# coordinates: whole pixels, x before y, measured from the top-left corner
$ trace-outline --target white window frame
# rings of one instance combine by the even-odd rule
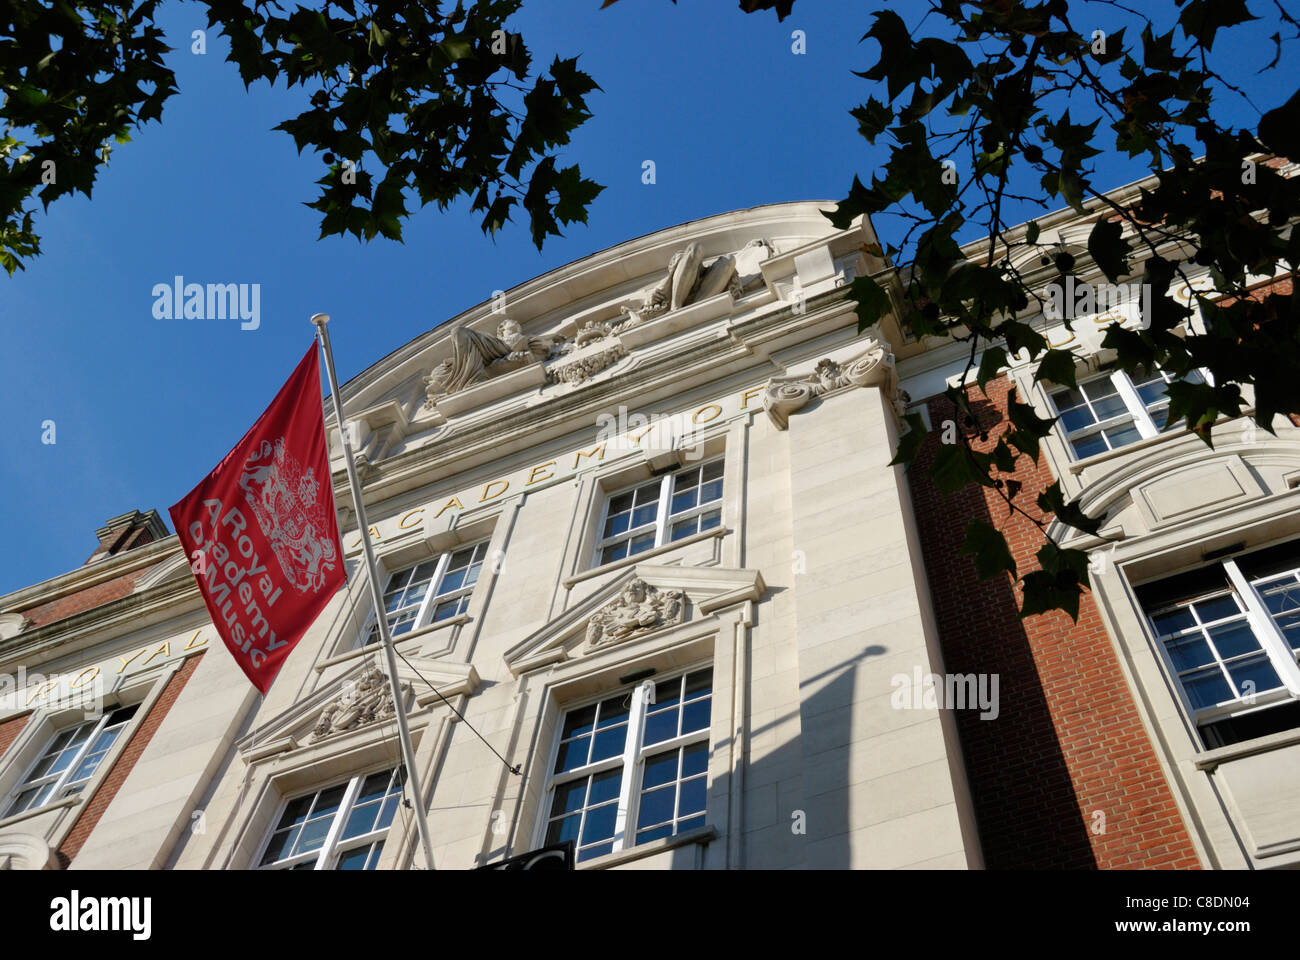
[[[418,608],[411,628],[393,639],[397,639],[431,624],[432,613],[439,603],[449,600],[471,597],[481,578],[481,572],[472,584],[444,593],[440,591],[453,555],[467,549],[477,552],[481,547],[484,555],[478,562],[481,566],[487,562],[490,537],[470,543],[458,545],[445,551],[439,556],[427,590]],[[386,595],[392,580],[420,565],[429,563],[431,559],[427,557],[421,560],[406,564],[387,574],[381,596]],[[377,624],[377,617],[383,612],[372,610],[360,634],[358,645],[363,648],[371,643],[370,638]],[[474,562],[471,556],[471,567]],[[378,641],[377,634],[374,642]]]
[[[575,703],[562,711],[547,766],[547,783],[533,846],[542,846],[551,820],[555,791],[559,786],[614,769],[622,769],[613,837],[608,842],[612,842],[611,854],[636,846],[637,822],[645,761],[650,756],[704,742],[712,755],[711,730],[717,691],[717,677],[713,662],[709,661],[663,677],[647,679],[632,689],[627,725],[628,732],[622,753],[560,773],[554,773],[563,736],[564,719],[572,712],[619,695],[617,690]],[[685,677],[706,669],[714,669],[708,697],[710,705],[710,723],[703,728],[650,744],[644,742],[646,719],[659,684],[674,681],[681,683]],[[710,785],[707,758],[704,776],[705,783],[706,809],[699,816],[707,817],[707,798]],[[575,844],[575,856],[579,856],[586,806]],[[671,836],[677,836],[676,813]],[[678,710],[684,710],[685,702],[679,703]],[[681,782],[679,769],[677,783]]]
[[[406,780],[400,766],[375,769],[354,776],[346,782],[345,790],[322,845],[313,851],[289,856],[271,863],[261,863],[286,811],[290,804],[305,797],[312,797],[312,810],[320,795],[340,785],[338,780],[313,790],[297,793],[287,798],[278,806],[269,828],[257,850],[255,862],[257,870],[286,870],[315,858],[314,871],[334,870],[341,855],[357,848],[369,846],[377,841],[386,841],[404,801]],[[389,773],[389,786],[379,804],[380,812],[396,783],[398,802],[393,821],[387,826],[344,840],[341,835],[352,813],[362,786],[371,775]]]
[[[1111,417],[1070,431],[1058,420],[1061,435],[1071,459],[1078,461],[1123,449],[1130,444],[1112,447],[1102,430],[1132,422],[1139,434],[1139,441],[1154,438],[1165,432],[1152,419],[1148,405],[1144,403],[1133,382],[1126,372],[1119,368],[1078,380],[1075,389],[1059,383],[1046,392],[1051,411],[1057,418],[1064,416],[1053,395],[1064,389],[1074,389],[1079,393],[1089,411],[1096,415],[1092,408],[1092,403],[1082,388],[1087,384],[1109,378],[1125,407],[1125,414]],[[1108,449],[1085,455],[1078,454],[1072,438],[1081,435],[1101,435]],[[1157,369],[1157,373],[1169,384],[1178,380],[1165,371]],[[1207,384],[1212,382],[1207,372],[1198,369],[1197,373]]]
[[[3,818],[30,812],[49,805],[83,789],[92,780],[121,738],[137,718],[141,704],[120,704],[106,710],[97,718],[63,726],[53,731],[18,783],[4,798]],[[47,757],[56,740],[69,731],[81,729],[91,725],[91,731],[67,765],[56,775],[47,774],[33,778],[33,772]],[[100,736],[109,728],[109,721],[116,714],[133,706],[136,712],[113,726],[117,733],[98,761],[87,775],[75,781],[70,778],[83,762]],[[19,810],[11,809],[19,796],[30,789],[53,782],[53,787],[44,799],[36,805]]]
[[[1281,687],[1259,693],[1252,698],[1237,697],[1214,705],[1197,707],[1193,704],[1181,680],[1180,671],[1153,621],[1153,613],[1159,612],[1166,607],[1149,610],[1143,605],[1142,613],[1152,633],[1159,656],[1169,675],[1185,712],[1199,732],[1202,727],[1214,722],[1263,710],[1300,698],[1300,664],[1287,639],[1255,589],[1234,558],[1227,558],[1216,562],[1224,571],[1228,588],[1244,608],[1245,620],[1282,683]],[[1224,662],[1208,635],[1205,640],[1215,657],[1214,664],[1222,670]],[[1280,577],[1288,570],[1269,575],[1269,579]],[[1164,579],[1176,579],[1180,574],[1174,574]],[[1196,602],[1194,597],[1179,603]],[[1215,589],[1204,596],[1221,592]],[[1300,571],[1298,566],[1290,572]]]
[[[716,456],[667,471],[659,478],[658,506],[654,523],[633,527],[609,537],[603,536],[612,503],[618,497],[641,489],[653,483],[653,479],[617,489],[604,497],[592,560],[593,567],[603,566],[602,555],[606,548],[637,537],[653,530],[655,535],[654,543],[648,549],[654,549],[672,543],[669,537],[672,524],[700,516],[716,509],[719,513],[719,527],[724,526],[723,508],[725,503],[726,485],[725,456]],[[717,498],[675,514],[670,511],[675,481],[678,476],[690,471],[699,471],[715,463],[722,465],[723,473],[717,478],[723,485]],[[623,560],[636,556],[630,553]]]

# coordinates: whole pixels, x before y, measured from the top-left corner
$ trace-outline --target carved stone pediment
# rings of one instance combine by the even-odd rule
[[[557,345],[552,351],[553,358],[546,365],[546,379],[548,383],[580,384],[602,372],[626,356],[628,352],[621,340],[613,333],[611,323],[593,321],[584,325],[573,339]]]
[[[345,683],[340,694],[323,709],[310,737],[312,743],[332,735],[374,722],[386,720],[395,716],[394,704],[388,679],[381,671],[372,668]]]
[[[894,358],[887,344],[875,338],[871,338],[866,349],[851,361],[840,363],[827,358],[819,361],[812,373],[797,377],[776,377],[769,381],[764,390],[762,398],[764,408],[775,426],[781,430],[787,429],[789,416],[800,410],[813,400],[833,391],[853,387],[879,386],[891,398],[899,414],[906,395],[898,395],[894,365]]]
[[[504,653],[504,660],[515,677],[577,657],[609,655],[617,658],[624,644],[635,647],[643,639],[652,645],[660,637],[670,637],[676,632],[671,628],[760,597],[767,588],[758,570],[670,565],[638,564],[558,615]]]
[[[683,615],[683,596],[680,590],[662,590],[648,584],[638,577],[634,577],[623,588],[616,598],[593,614],[586,627],[586,646],[589,651],[623,641],[644,632],[680,622]]]
[[[435,408],[438,400],[501,375],[544,360],[551,354],[553,343],[550,339],[525,336],[515,321],[505,318],[498,325],[496,335],[482,333],[464,326],[456,328],[452,335],[452,356],[441,362],[424,381],[426,385],[426,407]]]

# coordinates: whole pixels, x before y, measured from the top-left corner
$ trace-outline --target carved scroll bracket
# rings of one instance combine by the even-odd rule
[[[899,391],[892,352],[884,342],[872,337],[865,351],[852,360],[844,364],[828,359],[820,360],[812,373],[799,377],[776,377],[769,381],[763,392],[763,407],[778,430],[787,430],[789,415],[799,411],[814,399],[853,387],[879,387],[892,402],[896,413],[901,416],[908,399],[906,394]]]

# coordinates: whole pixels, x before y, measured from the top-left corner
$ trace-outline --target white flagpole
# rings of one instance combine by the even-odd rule
[[[422,790],[418,774],[397,673],[397,663],[386,617],[376,561],[368,532],[369,526],[353,459],[348,431],[344,416],[327,327],[330,318],[326,313],[311,316],[311,322],[317,327],[318,337],[325,358],[327,374],[344,453],[345,466],[362,543],[369,583],[382,645],[386,656],[387,669],[399,732],[400,745],[414,802],[414,813],[427,868],[434,869],[433,855]]]

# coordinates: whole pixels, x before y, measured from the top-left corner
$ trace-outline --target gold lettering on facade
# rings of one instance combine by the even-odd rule
[[[764,391],[764,387],[757,387],[745,392],[741,398],[742,402],[740,408],[742,411],[748,409],[748,404],[749,400],[761,395]]]
[[[369,532],[371,539],[377,541],[382,539],[381,535],[376,525],[371,525],[369,528]],[[347,548],[348,550],[361,548],[361,539],[359,535],[355,542]]]
[[[457,496],[453,496],[435,515],[434,520],[438,519],[445,511],[454,505],[459,510],[464,510],[463,505]]]
[[[94,680],[99,675],[100,667],[97,665],[82,671],[70,684],[70,689],[76,689]],[[89,672],[90,675],[83,684],[81,678],[86,676]]]
[[[639,446],[642,439],[650,433],[654,429],[654,425],[651,425],[639,434],[634,435],[629,433],[627,436],[634,441],[637,446]]]
[[[161,654],[170,658],[171,653],[170,648],[170,641],[165,641],[156,651],[143,661],[142,666],[147,664],[156,657]]]
[[[121,675],[128,665],[131,662],[146,652],[147,648],[142,648],[129,658],[123,656],[119,656],[119,660],[122,661],[122,665],[117,672],[118,675]]]
[[[602,443],[588,452],[577,451],[575,455],[574,466],[574,470],[579,469],[581,458],[585,457],[589,458],[595,456],[598,461],[603,461],[606,445]]]
[[[56,687],[58,683],[58,679],[54,679],[47,682],[43,685],[37,687],[25,703],[29,705],[33,700]]]
[[[418,526],[418,523],[407,523],[409,519],[423,512],[425,508],[421,507],[409,512],[400,519],[398,525],[398,529],[407,529],[413,527]]]
[[[202,631],[197,629],[183,650],[187,651],[204,645],[208,642],[206,638],[196,643],[197,640]]]
[[[722,414],[722,408],[717,404],[708,404],[695,412],[692,416],[692,424],[708,423],[715,419]],[[705,420],[700,420],[700,414],[709,409],[715,411],[712,416]]]
[[[494,480],[485,485],[481,496],[479,502],[483,503],[500,496],[505,493],[509,486],[509,481],[505,480]],[[488,491],[497,484],[501,484],[501,489],[497,492],[489,495]]]
[[[536,466],[531,469],[525,485],[530,485],[550,479],[554,477],[554,473],[549,472],[544,476],[537,476],[538,472],[555,465],[557,461],[551,461]]]

